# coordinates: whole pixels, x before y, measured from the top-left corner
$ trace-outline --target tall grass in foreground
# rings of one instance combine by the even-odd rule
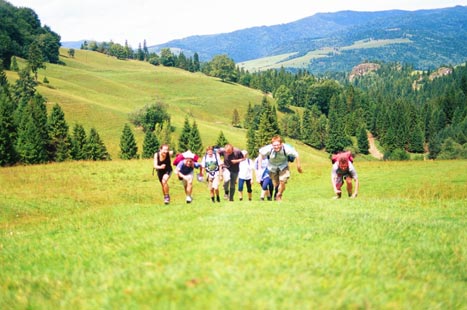
[[[171,181],[172,204],[164,207],[159,183],[150,174],[150,161],[115,161],[99,163],[82,162],[0,169],[0,309],[133,309],[145,308],[180,309],[321,309],[350,308],[397,309],[467,309],[467,161],[401,162],[356,162],[362,185],[358,199],[333,200],[329,177],[329,163],[305,164],[305,174],[299,175],[294,170],[282,203],[258,201],[259,189],[254,187],[254,201],[211,203],[204,183],[195,183],[193,204],[185,205],[182,187],[174,177]]]

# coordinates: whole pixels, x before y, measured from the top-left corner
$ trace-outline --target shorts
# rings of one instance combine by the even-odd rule
[[[277,186],[280,182],[287,183],[287,182],[290,177],[290,172],[289,167],[287,167],[282,170],[276,169],[278,170],[271,170],[269,171],[269,175],[275,186]]]
[[[211,190],[213,189],[216,190],[219,188],[220,179],[219,174],[217,171],[214,175],[212,175],[208,173],[207,177],[208,185],[208,189]]]
[[[163,169],[165,170],[157,170],[157,175],[160,182],[162,183],[163,178],[166,174],[170,177],[172,173],[172,170],[167,170]]]
[[[180,179],[185,187],[188,183],[192,183],[193,181],[194,174],[192,173],[189,174],[184,176],[188,176],[188,178],[189,176],[188,181],[185,179],[180,177],[179,175],[178,179],[179,177],[179,181]]]
[[[342,175],[337,175],[335,182],[336,184],[336,189],[339,190],[340,190],[343,184],[345,179],[347,178],[351,178],[352,180],[352,176],[349,174],[346,174]]]

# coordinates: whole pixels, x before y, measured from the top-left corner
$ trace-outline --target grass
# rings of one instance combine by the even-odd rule
[[[295,142],[305,172],[299,175],[292,166],[292,175],[282,203],[258,201],[258,186],[254,187],[254,201],[210,203],[205,183],[195,183],[194,203],[185,205],[182,185],[173,176],[170,181],[172,204],[163,206],[160,186],[152,174],[152,160],[97,162],[70,162],[31,166],[0,168],[0,309],[240,309],[361,309],[467,309],[467,208],[467,161],[436,161],[380,162],[361,155],[355,159],[362,186],[358,199],[333,200],[330,182],[330,161],[324,153]],[[66,50],[61,51],[65,66],[51,65],[40,71],[39,80],[46,76],[51,84],[38,86],[39,92],[47,97],[49,107],[58,102],[63,107],[69,126],[77,122],[97,129],[114,159],[118,158],[119,139],[128,113],[158,100],[167,104],[174,124],[179,131],[186,114],[196,119],[204,144],[213,144],[221,129],[233,145],[245,148],[245,130],[229,126],[233,109],[237,108],[242,116],[249,104],[261,103],[262,93],[198,74],[131,61],[121,61],[96,53],[78,50],[74,59],[66,57]],[[143,140],[142,132],[134,128],[140,147]],[[6,72],[11,82],[17,73]]]
[[[254,201],[210,203],[205,183],[195,183],[193,204],[185,205],[182,185],[173,177],[170,182],[173,201],[169,206],[163,205],[160,187],[151,173],[151,161],[75,162],[38,166],[5,168],[0,170],[0,306],[4,309],[137,309],[141,308],[246,309],[374,308],[379,309],[467,309],[467,256],[466,161],[422,161],[393,163],[366,161],[356,162],[362,185],[358,199],[333,200],[329,180],[329,162],[304,154],[304,174],[293,171],[283,202],[260,202],[258,187],[254,188]]]

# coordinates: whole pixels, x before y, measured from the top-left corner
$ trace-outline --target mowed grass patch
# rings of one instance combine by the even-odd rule
[[[467,218],[465,190],[467,178],[465,161],[408,162],[396,163],[356,162],[362,185],[358,199],[332,200],[329,162],[304,163],[305,173],[300,175],[294,169],[282,203],[258,201],[259,191],[254,187],[254,201],[210,203],[205,183],[195,183],[193,204],[185,204],[182,186],[175,178],[171,179],[172,204],[163,206],[160,187],[150,173],[151,161],[131,161],[66,163],[38,166],[0,169],[0,265],[0,304],[4,309],[45,308],[69,309],[110,308],[152,308],[231,309],[246,308],[273,309],[296,308],[401,308],[420,309],[434,308],[463,309],[467,304],[467,234],[465,230]],[[437,180],[442,192],[444,196],[428,191],[418,194],[431,180]]]

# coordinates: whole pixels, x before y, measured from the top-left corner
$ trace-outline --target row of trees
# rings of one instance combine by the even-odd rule
[[[53,106],[48,116],[44,98],[35,91],[36,81],[31,77],[29,69],[20,71],[20,77],[11,87],[6,78],[5,72],[0,68],[0,166],[6,166],[16,164],[37,164],[55,161],[59,162],[72,159],[77,160],[110,160],[109,154],[97,131],[92,127],[87,135],[82,125],[76,124],[73,129],[73,134],[69,135],[69,128],[62,110],[58,104]]]

